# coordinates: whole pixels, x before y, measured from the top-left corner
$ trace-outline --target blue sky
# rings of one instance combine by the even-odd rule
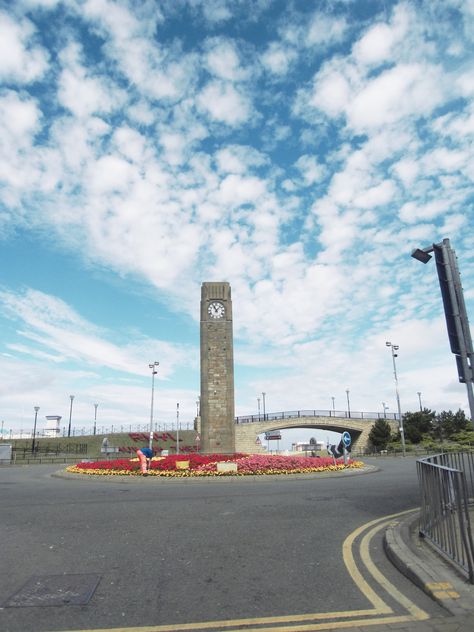
[[[199,300],[202,281],[229,281],[233,294],[237,415],[255,413],[262,391],[269,411],[319,408],[345,410],[347,389],[352,410],[397,410],[389,340],[400,346],[397,366],[402,410],[417,410],[421,391],[423,404],[435,410],[467,408],[465,386],[458,383],[454,357],[450,354],[435,267],[410,259],[410,250],[449,238],[458,255],[468,312],[473,314],[474,294],[473,253],[474,1],[388,2],[233,0],[18,0],[0,2],[0,414],[6,428],[31,428],[36,405],[43,415],[69,415],[69,395],[74,393],[74,424],[87,427],[93,418],[96,401],[101,424],[146,423],[149,418],[151,378],[148,363],[159,360],[154,415],[158,422],[172,421],[179,401],[182,422],[192,421],[199,392]]]

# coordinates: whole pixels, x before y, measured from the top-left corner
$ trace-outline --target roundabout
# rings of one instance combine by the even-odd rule
[[[331,457],[307,457],[297,456],[245,454],[240,453],[230,454],[211,454],[205,455],[194,453],[183,455],[173,455],[153,458],[145,475],[141,472],[138,458],[82,462],[65,469],[70,474],[97,476],[121,476],[173,478],[199,478],[261,476],[276,475],[286,476],[338,472],[350,470],[360,470],[364,468],[364,462],[350,459],[345,465],[342,458],[336,460]]]

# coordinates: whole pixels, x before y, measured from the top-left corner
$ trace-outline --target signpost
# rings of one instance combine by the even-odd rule
[[[268,441],[271,440],[275,440],[279,441],[281,438],[281,434],[280,430],[272,430],[274,431],[269,431],[265,432],[265,438],[267,441],[267,450],[269,450],[269,446]],[[277,452],[279,448],[279,444],[277,444]]]
[[[345,431],[344,431],[341,438],[342,440],[343,447],[344,465],[347,465],[348,459],[348,450],[350,449],[351,443],[351,436],[349,432]]]

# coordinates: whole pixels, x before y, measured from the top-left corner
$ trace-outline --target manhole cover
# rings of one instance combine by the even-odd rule
[[[7,599],[1,606],[6,607],[60,606],[68,605],[84,605],[88,603],[97,587],[101,576],[90,574],[73,574],[68,575],[34,576],[28,580],[22,588]]]

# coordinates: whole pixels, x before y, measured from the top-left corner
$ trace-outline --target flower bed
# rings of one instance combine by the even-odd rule
[[[149,476],[172,477],[240,476],[250,475],[289,474],[314,473],[328,471],[336,471],[363,467],[363,462],[350,460],[346,466],[341,458],[335,462],[331,457],[311,457],[268,455],[249,455],[236,453],[232,455],[215,454],[209,455],[194,454],[178,455],[154,458],[148,471]],[[83,462],[67,468],[68,472],[81,474],[98,475],[142,475],[137,459],[119,459],[115,460],[92,462]],[[217,462],[232,462],[237,464],[237,472],[217,471]],[[178,469],[177,462],[189,461],[189,467],[185,469]]]

